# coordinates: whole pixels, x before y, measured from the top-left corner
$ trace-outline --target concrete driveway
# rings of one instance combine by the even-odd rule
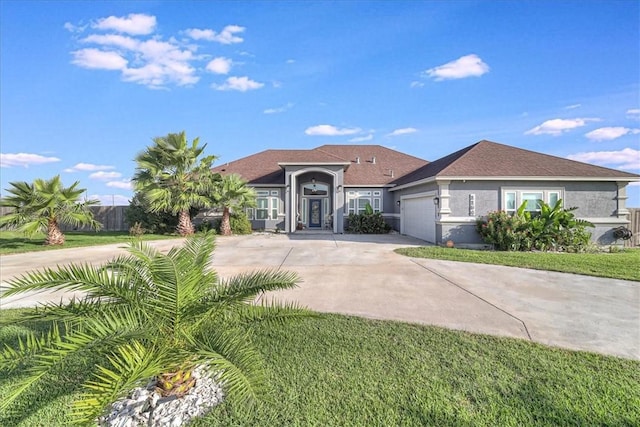
[[[498,266],[409,258],[394,253],[393,248],[425,245],[422,241],[398,235],[368,236],[296,233],[292,235],[269,234],[218,238],[213,264],[222,278],[249,270],[271,268],[296,272],[302,278],[299,288],[265,295],[263,298],[297,302],[314,310],[435,325],[466,331],[521,338],[553,346],[598,352],[627,358],[640,359],[640,282],[634,282]],[[110,258],[121,250],[114,245],[100,247],[62,250],[0,257],[0,278],[5,281],[29,269],[74,261],[101,262]],[[0,299],[0,308],[34,305],[37,301],[65,298],[70,295],[55,294]],[[153,243],[162,250],[180,242],[174,240]]]

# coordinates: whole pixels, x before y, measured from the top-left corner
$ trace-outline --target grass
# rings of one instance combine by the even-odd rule
[[[31,238],[27,238],[21,233],[10,231],[0,231],[0,255],[20,253],[35,251],[52,250],[70,248],[129,242],[132,239],[128,232],[124,231],[120,232],[114,231],[84,232],[65,232],[66,240],[64,246],[45,246],[43,243],[45,239],[45,234],[38,234]],[[180,237],[176,235],[145,234],[140,237],[144,240],[157,240],[175,238]]]
[[[425,258],[498,265],[571,273],[609,278],[640,281],[640,249],[628,249],[610,253],[563,253],[541,252],[512,252],[476,250],[436,247],[419,247],[417,248],[404,248],[396,249],[395,252],[407,256],[417,258]]]
[[[434,327],[325,314],[290,324],[274,326],[259,325],[254,331],[253,338],[264,359],[272,392],[266,401],[247,411],[235,406],[232,398],[192,424],[193,427],[216,426],[444,426],[597,425],[636,426],[640,421],[640,362],[595,354],[552,348],[522,340],[465,333]],[[86,365],[92,360],[75,360],[66,371],[46,380],[39,391],[30,392],[20,402],[17,415],[0,414],[0,425],[24,426],[63,426],[68,424],[68,406],[81,381],[86,378]],[[0,329],[0,344],[14,342],[21,329],[14,325]],[[0,377],[0,397],[15,384],[16,378],[3,373]],[[23,310],[2,310],[0,316],[18,318]],[[62,387],[50,381],[64,379]]]

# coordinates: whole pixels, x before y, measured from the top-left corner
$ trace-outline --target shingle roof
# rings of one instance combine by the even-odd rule
[[[631,173],[570,160],[489,141],[483,140],[430,163],[424,160],[378,145],[324,145],[310,150],[267,150],[215,167],[213,171],[225,174],[237,173],[252,184],[277,185],[284,185],[284,171],[279,163],[348,163],[345,170],[344,184],[352,186],[381,185],[393,184],[402,185],[428,178],[465,177],[570,177],[593,178],[636,178],[640,176]]]
[[[479,142],[432,162],[417,170],[396,180],[394,184],[401,185],[432,177],[521,177],[525,178],[534,177],[570,177],[593,178],[638,178],[639,176],[623,171],[602,167],[518,148],[485,140]]]
[[[213,171],[225,174],[235,173],[240,175],[252,184],[279,185],[284,185],[284,171],[278,163],[348,163],[345,170],[344,185],[385,185],[390,183],[400,176],[405,175],[427,164],[425,160],[377,145],[324,145],[314,149],[306,150],[268,150],[215,167]]]

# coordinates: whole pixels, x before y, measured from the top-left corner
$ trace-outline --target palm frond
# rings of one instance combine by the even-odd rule
[[[245,324],[258,323],[256,322],[281,325],[296,319],[301,319],[313,317],[319,317],[318,313],[301,306],[294,302],[279,302],[272,300],[269,302],[264,302],[260,305],[246,304],[237,311],[242,323]]]
[[[225,280],[222,280],[219,285],[214,288],[213,301],[219,301],[223,300],[230,301],[242,301],[249,302],[253,300],[255,296],[263,292],[295,288],[299,279],[296,273],[283,271],[262,270],[255,272],[241,274]]]
[[[88,381],[83,385],[86,391],[81,395],[80,399],[74,402],[72,416],[78,423],[90,423],[103,413],[107,406],[125,395],[134,388],[142,384],[162,372],[166,366],[163,354],[146,347],[141,341],[134,341],[119,347],[108,357],[111,367],[97,366],[97,371],[94,375],[94,379]]]
[[[81,325],[66,325],[64,335],[47,346],[34,345],[31,349],[25,351],[33,361],[33,364],[24,370],[26,377],[17,384],[9,393],[0,404],[0,411],[6,410],[21,394],[44,376],[63,364],[67,360],[74,355],[94,349],[109,350],[130,341],[137,334],[131,334],[131,330],[138,331],[142,323],[139,318],[136,325],[133,321],[136,314],[130,313],[119,319],[123,314],[122,310],[116,311],[112,310],[104,313],[102,319],[89,319]]]
[[[24,338],[18,337],[18,347],[17,349],[5,344],[5,348],[0,353],[0,370],[10,372],[27,363],[32,360],[34,356],[42,352],[46,348],[58,344],[61,340],[60,330],[57,322],[53,322],[48,331],[38,334],[32,331],[28,331]]]
[[[232,396],[242,405],[249,405],[255,401],[268,390],[262,360],[258,352],[251,344],[250,337],[240,330],[236,330],[228,328],[212,328],[192,342],[193,348],[200,360],[207,368],[211,374],[219,374],[226,393]]]

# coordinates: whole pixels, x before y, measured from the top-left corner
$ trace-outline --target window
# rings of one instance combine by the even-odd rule
[[[279,190],[274,190],[270,191],[266,190],[261,190],[256,192],[257,197],[256,200],[256,205],[255,209],[247,208],[247,214],[249,219],[264,220],[277,220],[280,210]]]
[[[503,189],[502,196],[502,209],[509,214],[515,214],[522,204],[526,202],[525,210],[533,213],[540,212],[540,205],[539,201],[541,200],[550,205],[553,206],[561,199],[562,194],[562,190],[556,189],[541,190],[537,189],[525,190]]]
[[[382,191],[347,191],[347,197],[348,213],[361,214],[365,212],[366,206],[368,203],[372,207],[374,212],[382,212]]]

